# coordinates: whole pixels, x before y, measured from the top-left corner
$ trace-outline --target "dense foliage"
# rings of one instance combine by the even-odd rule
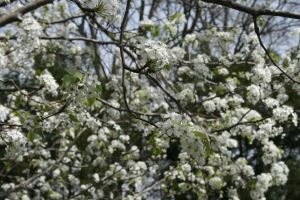
[[[7,0],[0,3],[0,199],[227,199],[231,200],[296,199],[300,196],[298,188],[299,166],[298,100],[300,95],[299,24],[300,14],[294,12],[300,4],[291,1],[203,0],[162,1],[76,0],[31,0],[27,1]]]

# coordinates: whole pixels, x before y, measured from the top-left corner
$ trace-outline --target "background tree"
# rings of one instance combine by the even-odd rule
[[[181,1],[106,1],[64,1],[39,0],[35,1],[6,1],[1,3],[0,16],[1,38],[0,47],[0,102],[1,158],[0,166],[1,198],[14,199],[225,199],[298,199],[299,151],[298,117],[299,77],[298,18],[298,3],[291,1],[231,1],[227,0]]]

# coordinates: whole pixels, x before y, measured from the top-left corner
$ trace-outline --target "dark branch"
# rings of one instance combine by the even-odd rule
[[[266,15],[275,16],[285,17],[287,18],[300,19],[300,13],[296,13],[285,10],[281,10],[265,9],[258,9],[250,7],[245,6],[234,2],[235,1],[229,0],[201,0],[204,2],[208,3],[212,3],[220,5],[234,9],[242,12],[247,13],[254,16]]]
[[[281,68],[280,68],[271,56],[269,52],[264,45],[261,39],[259,31],[259,28],[257,24],[256,18],[257,17],[253,16],[254,24],[255,32],[259,40],[260,45],[264,50],[265,52],[268,56],[273,64],[286,76],[295,83],[300,84],[300,82],[299,82],[294,79],[289,75]]]
[[[19,87],[19,89],[24,90],[37,90],[42,89],[38,86],[22,86],[24,87]],[[5,92],[11,92],[20,91],[16,88],[0,88],[0,91]]]
[[[0,18],[0,27],[2,27],[10,23],[18,21],[22,21],[22,16],[27,13],[32,11],[42,6],[49,4],[53,2],[53,0],[36,0],[18,9],[14,12],[10,14],[4,16]]]

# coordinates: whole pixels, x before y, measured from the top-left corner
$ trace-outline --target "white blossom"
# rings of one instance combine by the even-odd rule
[[[151,40],[146,40],[137,46],[138,50],[139,48],[139,53],[142,57],[142,61],[145,63],[149,62],[155,69],[159,69],[164,67],[164,66],[169,64],[169,54],[167,48],[167,47],[164,43]]]
[[[7,118],[9,113],[10,113],[11,109],[8,108],[2,105],[0,105],[0,122],[4,122]]]
[[[212,188],[217,190],[222,188],[223,184],[221,179],[219,178],[221,177],[214,177],[210,179],[209,180],[209,184]]]
[[[252,85],[247,87],[248,92],[247,95],[248,93],[247,100],[249,101],[253,104],[257,103],[257,101],[259,101],[262,97],[263,99],[263,92],[261,88],[259,86],[252,84]]]
[[[139,22],[140,27],[150,27],[154,26],[154,22],[152,20],[148,19],[144,19],[144,20]]]
[[[276,185],[283,185],[287,182],[289,170],[285,163],[281,161],[280,162],[272,164],[271,173],[274,181]]]

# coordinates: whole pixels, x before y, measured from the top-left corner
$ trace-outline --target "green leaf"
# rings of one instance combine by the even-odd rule
[[[102,92],[102,88],[101,85],[96,85],[96,91],[97,89],[98,93],[101,93]]]
[[[39,117],[35,116],[33,119],[33,121],[34,123],[38,123],[39,121]]]
[[[35,71],[36,75],[39,76],[41,75],[41,71],[42,70],[38,69],[36,70]]]
[[[198,131],[192,131],[195,135],[201,137],[201,141],[202,141],[205,147],[205,156],[209,156],[210,154],[210,142],[208,136],[204,133],[202,133]]]
[[[162,149],[162,147],[157,147],[153,149],[153,154],[155,157],[159,155],[161,153]]]
[[[258,26],[261,27],[264,23],[265,22],[264,18],[260,17],[259,19]]]
[[[37,128],[36,130],[37,132],[42,138],[44,141],[45,136],[42,128]]]
[[[254,186],[255,186],[255,185],[257,181],[253,179],[251,180],[249,180],[248,183],[249,185]]]
[[[31,130],[30,130],[27,136],[28,140],[32,142],[33,142],[33,141],[35,138],[36,132],[35,132]]]
[[[286,68],[289,66],[289,63],[287,59],[284,59],[283,63],[283,67]]]
[[[78,77],[76,77],[72,75],[67,74],[67,76],[66,74],[63,78],[63,86],[67,88],[68,87],[72,85],[72,84],[77,82],[78,81],[79,81]]]
[[[170,67],[171,68],[169,64],[167,64],[163,67],[167,70],[170,71]]]
[[[154,37],[156,37],[160,35],[160,30],[159,26],[154,26],[152,30],[151,35]]]
[[[270,55],[277,64],[280,60],[280,57],[273,52],[271,52]],[[269,58],[266,54],[266,58],[269,59]]]
[[[66,71],[75,76],[76,77],[78,77],[81,81],[83,79],[84,75],[80,73],[76,70],[72,69],[66,69]]]
[[[69,117],[72,121],[77,122],[81,122],[76,118],[77,117],[71,114],[69,114]]]
[[[14,103],[15,103],[15,107],[18,107],[16,108],[20,107],[21,103],[21,102],[20,98],[17,98]]]
[[[93,98],[88,98],[85,103],[85,104],[87,107],[91,107],[95,102],[96,101],[96,97],[91,97]]]
[[[125,78],[128,79],[130,78],[130,73],[128,71],[125,75]]]
[[[173,15],[172,15],[170,19],[170,21],[176,20],[175,19],[180,17],[182,15],[178,13]]]
[[[152,134],[152,135],[149,139],[148,141],[150,143],[148,144],[155,145],[156,141],[155,139],[158,135],[158,133],[156,133]]]
[[[23,106],[27,106],[26,105],[28,101],[24,99],[22,99],[21,102]]]
[[[108,36],[109,37],[112,39],[116,38],[115,37],[115,34],[113,33],[109,33]]]

